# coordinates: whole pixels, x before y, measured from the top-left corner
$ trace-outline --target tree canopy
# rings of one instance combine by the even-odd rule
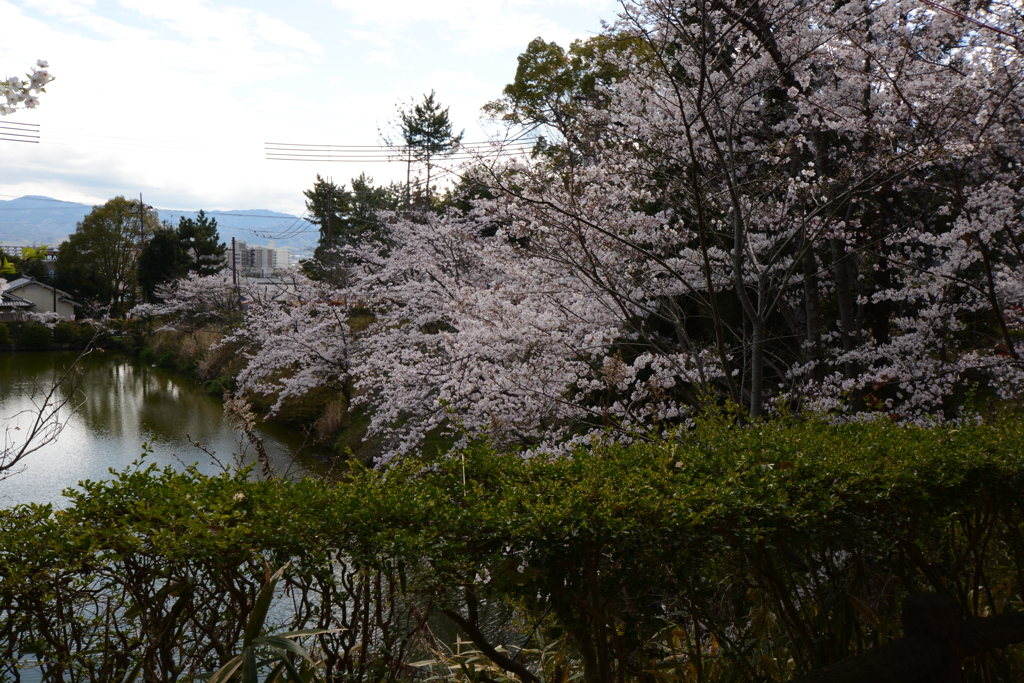
[[[158,285],[186,276],[191,267],[195,267],[197,263],[190,258],[190,254],[186,249],[186,242],[179,238],[179,233],[169,226],[160,226],[151,233],[141,251],[138,262],[138,278],[144,301],[153,303]]]
[[[382,232],[380,213],[399,209],[402,205],[404,190],[395,183],[385,186],[374,186],[372,178],[364,173],[350,181],[351,190],[344,184],[339,185],[317,174],[313,187],[305,191],[306,207],[310,222],[319,227],[319,242],[316,252],[317,259],[322,260],[326,259],[325,250],[328,246],[334,248],[352,246],[369,241],[373,242],[380,239]]]
[[[464,130],[455,135],[449,115],[449,108],[441,106],[435,99],[435,93],[432,89],[430,95],[424,95],[422,102],[415,102],[399,110],[399,127],[402,139],[410,156],[426,165],[426,175],[424,196],[429,204],[432,193],[430,182],[432,168],[431,159],[450,155],[457,149],[463,138]],[[407,184],[407,203],[412,189]]]
[[[218,272],[226,266],[225,259],[226,245],[220,242],[216,218],[210,218],[200,209],[196,218],[181,217],[176,232],[176,236],[192,260],[188,269],[201,275],[210,275]]]
[[[95,208],[78,224],[76,230],[60,248],[56,265],[56,272],[61,286],[84,300],[90,300],[99,307],[108,308],[112,316],[118,316],[128,304],[135,301],[138,282],[137,260],[142,247],[143,231],[151,235],[161,227],[157,212],[152,207],[140,206],[138,202],[118,196]]]
[[[484,113],[509,125],[523,128],[525,133],[537,133],[543,141],[540,149],[552,142],[558,145],[569,140],[579,146],[577,117],[603,98],[605,89],[624,76],[628,68],[622,59],[613,55],[636,54],[647,55],[643,42],[629,34],[614,34],[596,36],[585,41],[575,40],[567,50],[555,43],[536,37],[519,56],[514,80],[503,88],[502,97],[487,103],[483,108]]]

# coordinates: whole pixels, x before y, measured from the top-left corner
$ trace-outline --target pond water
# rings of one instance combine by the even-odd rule
[[[16,470],[22,470],[0,482],[0,507],[31,502],[66,506],[67,500],[60,493],[82,480],[111,479],[110,469],[124,470],[141,457],[144,442],[153,450],[143,462],[181,467],[195,463],[202,472],[212,474],[222,471],[217,461],[230,464],[238,453],[251,462],[254,455],[252,447],[242,442],[223,414],[221,399],[206,394],[193,380],[120,354],[94,352],[81,363],[82,380],[73,398],[74,410],[66,409],[67,424],[56,441],[27,457]],[[72,352],[0,353],[0,435],[7,426],[10,438],[17,440],[28,425],[33,412],[55,376],[73,363],[78,354]],[[321,459],[328,455],[325,449],[313,447],[302,432],[279,425],[263,423],[258,426],[275,471],[299,477],[324,471]],[[191,438],[214,454],[214,458],[191,444]]]

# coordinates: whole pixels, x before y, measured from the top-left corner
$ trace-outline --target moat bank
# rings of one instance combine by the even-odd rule
[[[210,394],[190,378],[122,354],[94,352],[82,365],[83,375],[74,402],[77,408],[58,440],[25,459],[23,471],[0,482],[0,507],[29,502],[63,504],[61,491],[85,479],[97,480],[110,478],[109,469],[123,470],[142,455],[144,442],[153,450],[144,460],[159,466],[196,463],[203,473],[219,472],[218,459],[227,465],[240,450],[239,436],[224,416],[220,399]],[[72,363],[78,352],[25,352],[21,353],[0,353],[0,417],[11,429],[11,435],[17,440],[55,374]],[[318,459],[330,454],[324,449],[311,444],[302,432],[279,424],[266,423],[258,425],[273,465],[280,472],[321,473],[324,469]],[[216,455],[212,457],[190,443],[190,439]]]

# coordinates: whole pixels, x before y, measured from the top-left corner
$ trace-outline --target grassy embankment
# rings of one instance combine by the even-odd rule
[[[266,395],[250,391],[245,397],[256,412],[265,418],[306,431],[339,455],[351,455],[365,462],[371,461],[384,447],[382,439],[366,438],[371,416],[365,409],[350,406],[341,390],[324,386],[310,391],[304,395],[288,399],[273,415],[268,414],[278,398],[274,394]],[[221,325],[207,325],[193,331],[163,330],[138,330],[138,345],[134,350],[144,362],[185,374],[201,384],[207,392],[220,396],[226,390],[234,391],[238,388],[236,378],[246,365],[245,348],[240,342],[223,343],[226,333]],[[355,317],[349,323],[357,331],[369,325],[373,317],[366,315]],[[438,441],[432,450],[439,451],[449,446]]]

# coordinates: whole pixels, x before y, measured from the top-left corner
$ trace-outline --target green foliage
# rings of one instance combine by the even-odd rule
[[[69,321],[59,321],[54,327],[52,337],[53,342],[59,344],[69,344],[77,342],[79,338],[79,334],[77,326]]]
[[[548,42],[539,37],[530,42],[525,51],[519,56],[515,79],[503,89],[503,96],[485,105],[483,109],[485,114],[513,125],[534,129],[546,127],[562,137],[569,135],[582,108],[593,104],[600,87],[610,85],[625,74],[603,57],[607,52],[630,52],[641,55],[649,51],[643,42],[631,36],[602,35],[583,41],[574,41],[567,51],[554,42]],[[577,145],[585,141],[567,140]]]
[[[39,261],[45,260],[48,245],[41,245],[37,247],[23,247],[21,250],[21,261],[30,261],[32,260]]]
[[[567,57],[565,50],[555,42],[548,42],[539,37],[531,41],[524,52],[519,55],[515,79],[503,89],[503,98],[489,103],[484,107],[484,111],[507,122],[522,125],[546,124],[561,127],[564,118],[571,113],[574,99],[588,94],[593,91],[593,82],[583,83],[589,75],[587,65],[578,52],[583,43],[576,41],[569,47],[572,58]]]
[[[4,277],[9,280],[19,277],[30,277],[47,282],[52,282],[52,273],[45,264],[47,245],[43,245],[39,247],[22,247],[20,256],[9,256],[0,248],[0,277]]]
[[[630,446],[594,445],[557,458],[527,457],[473,444],[431,464],[406,460],[384,472],[354,469],[346,481],[254,481],[243,471],[208,478],[195,471],[131,470],[106,483],[85,482],[60,513],[47,506],[23,506],[0,512],[0,603],[20,607],[0,614],[0,661],[34,647],[56,680],[118,680],[141,660],[154,681],[221,668],[270,629],[349,629],[312,637],[302,645],[328,680],[374,680],[408,676],[412,662],[448,679],[479,680],[502,678],[565,680],[780,681],[899,637],[898,608],[907,594],[929,590],[953,596],[966,616],[1020,610],[1024,567],[1024,426],[1017,421],[924,430],[888,424],[757,423],[741,428],[711,416],[686,433]],[[430,655],[424,625],[443,616],[455,621],[476,646],[473,655]],[[1018,680],[1024,660],[1016,649],[1008,657],[980,656],[970,667],[971,681]],[[271,625],[260,616],[270,567],[287,564],[278,592],[288,589],[297,606]],[[494,624],[495,614],[512,614],[511,620]]]
[[[17,272],[16,262],[9,259],[2,249],[0,249],[0,276],[8,276],[15,275]]]
[[[23,247],[19,258],[15,258],[10,261],[2,258],[3,264],[0,264],[0,274],[15,275],[23,277],[31,277],[46,282],[52,283],[53,277],[52,271],[46,267],[45,261],[48,245],[42,245],[37,247]]]
[[[110,307],[111,316],[118,316],[126,305],[134,301],[137,282],[136,255],[142,240],[143,229],[150,234],[160,227],[157,211],[149,207],[140,207],[139,203],[119,196],[92,210],[78,225],[75,232],[60,247],[56,264],[58,286],[72,293],[77,297],[94,301],[100,307]]]
[[[340,521],[341,508],[320,513],[326,501],[324,483],[251,482],[246,470],[209,478],[191,469],[184,472],[140,468],[121,473],[113,483],[83,482],[81,491],[69,492],[71,506],[60,512],[49,506],[22,506],[0,512],[0,601],[18,600],[19,610],[0,611],[0,664],[18,660],[19,653],[35,652],[49,681],[120,681],[141,662],[149,681],[194,680],[205,671],[217,670],[250,645],[274,646],[265,631],[317,629],[305,646],[316,652],[322,674],[329,680],[375,681],[393,676],[403,660],[414,621],[401,612],[384,606],[397,589],[397,576],[357,567],[337,552],[333,534],[319,542],[307,532],[322,533],[328,520]],[[291,561],[278,590],[262,590],[269,583],[266,568]],[[280,600],[283,588],[291,592],[285,603]],[[267,595],[275,605],[267,611]]]
[[[425,95],[422,101],[399,113],[401,135],[406,146],[410,148],[417,159],[427,161],[434,156],[449,154],[461,143],[464,132],[454,134],[447,107],[442,109],[440,103],[435,101],[435,92],[431,91],[430,95]]]
[[[902,598],[915,591],[951,593],[969,615],[1021,608],[1020,582],[1024,565],[1020,487],[1024,484],[1024,429],[1018,424],[926,430],[888,425],[758,424],[743,430],[713,419],[674,439],[630,446],[578,450],[571,458],[525,459],[475,446],[427,471],[411,462],[390,470],[385,481],[369,474],[360,482],[368,524],[380,530],[370,545],[417,563],[435,599],[444,600],[450,586],[464,586],[475,601],[512,600],[538,621],[547,615],[567,634],[587,680],[642,677],[643,671],[671,665],[670,650],[703,673],[704,680],[777,680],[842,659],[898,635],[897,617]]]
[[[12,337],[9,328],[6,323],[0,322],[0,346],[3,346],[12,344]]]
[[[183,248],[190,257],[189,269],[202,275],[208,275],[216,273],[226,267],[224,260],[226,249],[225,243],[219,243],[219,236],[216,219],[207,217],[204,211],[200,210],[195,219],[181,217],[177,230],[177,235]]]
[[[49,347],[51,340],[51,330],[44,325],[37,323],[28,323],[22,326],[18,344],[27,348],[43,350]]]
[[[372,178],[363,174],[351,180],[351,189],[346,189],[345,184],[338,185],[317,175],[313,188],[304,192],[309,220],[320,228],[319,244],[315,257],[322,263],[327,257],[325,250],[329,242],[335,247],[352,245],[369,242],[379,242],[381,238],[381,226],[377,213],[383,211],[395,211],[402,205],[404,189],[393,183],[387,186],[374,186]]]
[[[158,285],[183,277],[188,273],[192,260],[177,232],[168,226],[161,226],[151,233],[141,251],[138,261],[138,281],[145,301],[150,302],[157,301],[155,290]]]

